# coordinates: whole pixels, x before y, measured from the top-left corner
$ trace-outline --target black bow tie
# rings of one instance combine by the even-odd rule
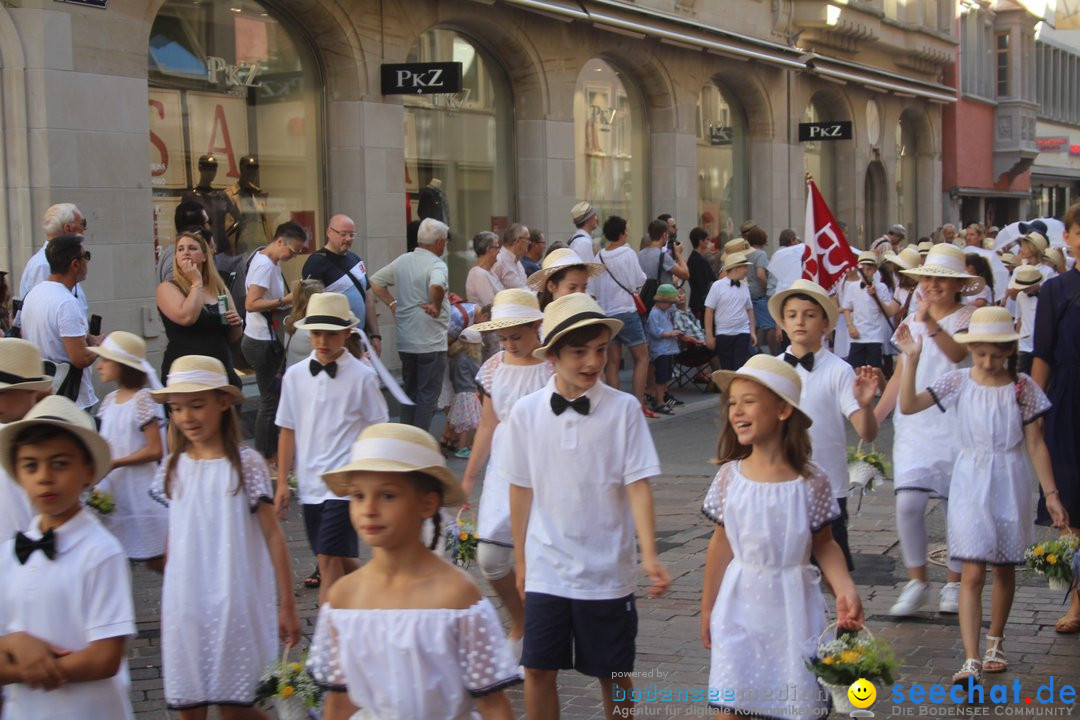
[[[736,280],[732,280],[731,282],[730,280],[731,286],[736,288],[740,287],[740,281]]]
[[[337,370],[337,366],[336,362],[331,362],[325,365],[320,364],[317,360],[311,359],[310,361],[309,368],[312,376],[317,376],[321,371],[325,371],[330,378],[335,378]]]
[[[50,529],[43,534],[40,540],[36,541],[19,532],[16,533],[15,542],[15,552],[16,558],[20,564],[25,564],[32,553],[36,550],[41,550],[49,560],[55,559],[56,551],[56,543],[54,530]]]
[[[784,359],[787,363],[793,367],[800,365],[809,372],[813,371],[814,363],[814,353],[808,353],[799,358],[790,353],[785,352]]]
[[[860,289],[864,289],[867,287],[867,283],[865,281],[861,281],[860,284]]]
[[[572,401],[569,400],[557,393],[553,393],[550,402],[552,410],[556,416],[561,415],[568,408],[572,408],[581,415],[588,415],[590,408],[590,401],[588,397],[584,395]]]

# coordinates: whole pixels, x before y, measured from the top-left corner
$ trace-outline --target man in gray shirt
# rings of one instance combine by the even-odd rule
[[[666,221],[657,219],[649,223],[648,229],[649,245],[638,252],[638,261],[647,278],[657,280],[657,271],[660,270],[658,284],[674,284],[673,278],[684,280],[689,279],[689,270],[681,254],[681,244],[675,242],[672,246],[672,252],[668,252],[666,247],[669,237],[669,225]]]

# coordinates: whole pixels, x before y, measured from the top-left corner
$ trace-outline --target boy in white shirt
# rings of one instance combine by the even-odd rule
[[[1017,332],[1021,334],[1019,342],[1018,372],[1030,374],[1032,366],[1035,317],[1039,293],[1044,277],[1037,267],[1029,266],[1021,266],[1016,269],[1008,287],[1008,297],[1014,297],[1016,310],[1015,315]]]
[[[813,461],[825,471],[841,511],[841,516],[832,522],[833,537],[844,553],[849,572],[854,567],[848,543],[846,502],[848,493],[847,450],[845,419],[849,420],[864,442],[873,442],[879,430],[873,410],[873,403],[879,380],[878,372],[867,365],[857,370],[823,346],[823,340],[835,324],[838,316],[836,305],[823,288],[812,281],[799,279],[787,290],[775,294],[769,301],[768,307],[771,315],[788,336],[791,344],[781,357],[796,369],[802,383],[800,406],[811,419],[810,435]]]
[[[0,428],[0,465],[25,491],[38,514],[25,530],[0,543],[0,658],[0,685],[6,685],[5,718],[107,718],[121,720],[133,718],[128,694],[130,685],[125,656],[126,641],[136,634],[128,561],[122,546],[81,503],[81,494],[110,471],[112,460],[108,444],[95,430],[94,421],[67,398],[50,395],[37,404],[23,419]]]
[[[662,595],[672,580],[656,555],[652,492],[647,478],[660,474],[659,459],[636,399],[601,382],[609,341],[621,330],[622,322],[605,316],[598,304],[582,292],[560,297],[545,308],[542,333],[546,343],[533,354],[554,363],[554,375],[545,387],[517,401],[507,421],[507,437],[523,439],[516,452],[503,454],[501,473],[509,479],[511,516],[519,589],[525,601],[525,628],[522,661],[525,671],[527,715],[531,718],[558,717],[557,673],[570,668],[600,679],[606,716],[632,709],[629,677],[634,667],[637,618],[634,601],[635,575],[635,528],[651,596]]]
[[[332,494],[322,479],[322,474],[348,463],[353,440],[369,425],[388,421],[388,410],[374,370],[345,350],[345,342],[359,321],[351,311],[347,296],[337,293],[317,293],[310,298],[305,318],[294,326],[310,332],[313,350],[309,360],[291,365],[284,374],[276,419],[280,432],[278,444],[278,473],[275,505],[280,513],[287,509],[290,493],[287,479],[295,460],[298,489],[308,540],[317,558],[320,577],[320,606],[336,580],[357,568],[358,539],[349,517],[349,500]]]
[[[887,317],[895,315],[899,308],[887,286],[877,276],[878,260],[871,250],[860,254],[858,261],[859,282],[858,288],[848,287],[842,308],[851,340],[848,362],[854,367],[869,366],[880,369],[883,365],[883,339],[888,324]]]
[[[51,393],[51,379],[44,374],[42,357],[36,347],[28,341],[15,338],[1,338],[0,343],[0,426],[20,420],[43,398]],[[29,525],[32,515],[30,504],[25,492],[0,468],[0,543],[10,538],[18,531],[25,530]]]
[[[745,281],[750,264],[745,252],[737,251],[726,254],[723,269],[725,275],[713,283],[706,298],[703,323],[705,331],[707,347],[716,353],[721,369],[728,370],[738,370],[750,356],[750,347],[756,344],[756,338],[750,329],[755,327],[753,306],[749,290]]]

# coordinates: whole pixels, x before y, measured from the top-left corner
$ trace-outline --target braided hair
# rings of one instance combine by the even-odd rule
[[[408,475],[410,480],[414,485],[419,495],[423,496],[429,493],[434,493],[438,495],[439,501],[432,519],[433,527],[433,535],[429,547],[430,551],[436,549],[441,537],[441,509],[444,497],[442,483],[437,479],[424,473],[413,472]]]

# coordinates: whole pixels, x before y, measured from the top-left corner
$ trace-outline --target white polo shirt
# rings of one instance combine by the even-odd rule
[[[298,496],[302,504],[319,504],[328,499],[342,499],[329,491],[321,476],[325,472],[344,466],[350,461],[351,448],[359,433],[371,424],[387,422],[389,418],[387,406],[380,389],[376,373],[370,366],[358,360],[346,351],[338,358],[336,375],[332,379],[324,370],[313,376],[310,370],[310,360],[315,359],[314,351],[306,359],[288,367],[283,378],[281,394],[275,421],[278,426],[295,431],[295,452],[294,463],[298,484]]]
[[[0,468],[0,542],[12,538],[16,532],[26,530],[32,518],[32,510],[27,496],[19,484],[4,471]],[[4,427],[1,422],[0,427]]]
[[[629,484],[661,474],[658,455],[636,398],[599,382],[586,393],[591,405],[587,417],[570,408],[556,417],[549,404],[556,385],[554,376],[543,388],[517,401],[507,421],[503,436],[516,442],[514,452],[500,453],[500,473],[514,485],[532,489],[533,498],[526,539],[526,591],[584,600],[618,599],[633,593],[636,586],[635,526],[626,489]]]
[[[728,276],[713,282],[705,301],[705,307],[714,309],[714,335],[734,335],[750,333],[749,317],[747,312],[752,306],[751,296],[745,278],[736,288]]]
[[[852,311],[852,321],[859,334],[859,338],[852,338],[852,343],[881,343],[888,329],[884,313],[870,294],[862,281],[856,281],[846,288],[843,308]],[[879,280],[874,280],[874,287],[882,306],[892,302],[893,297],[887,286]]]
[[[279,265],[274,263],[267,255],[260,251],[252,256],[245,280],[245,287],[249,289],[253,286],[264,288],[263,300],[283,298],[286,294],[285,282]],[[273,339],[270,328],[262,312],[247,312],[245,322],[244,335],[255,340],[269,341]]]
[[[1019,341],[1019,352],[1033,353],[1034,349],[1033,345],[1035,328],[1035,318],[1038,299],[1038,294],[1033,295],[1020,291],[1015,298],[1016,316],[1018,323],[1018,330],[1021,334]]]
[[[807,371],[801,364],[794,367],[802,383],[802,393],[798,404],[813,421],[809,431],[812,448],[812,459],[827,475],[835,498],[847,498],[849,486],[847,468],[846,422],[859,408],[854,392],[855,372],[849,364],[827,349],[822,348],[814,354],[814,371]]]
[[[14,552],[14,538],[6,538],[0,547],[0,616],[0,635],[23,631],[63,648],[78,652],[97,640],[136,636],[130,573],[126,556],[118,540],[101,525],[90,510],[84,509],[55,530],[57,555],[50,561],[41,550],[33,552],[24,565],[19,564]],[[96,681],[68,683],[53,691],[33,690],[21,684],[7,685],[4,718],[59,720],[73,717],[123,719],[133,718],[129,700],[129,679],[127,662],[125,658],[114,677]],[[33,519],[25,534],[36,541],[42,537],[39,528],[40,516]]]

